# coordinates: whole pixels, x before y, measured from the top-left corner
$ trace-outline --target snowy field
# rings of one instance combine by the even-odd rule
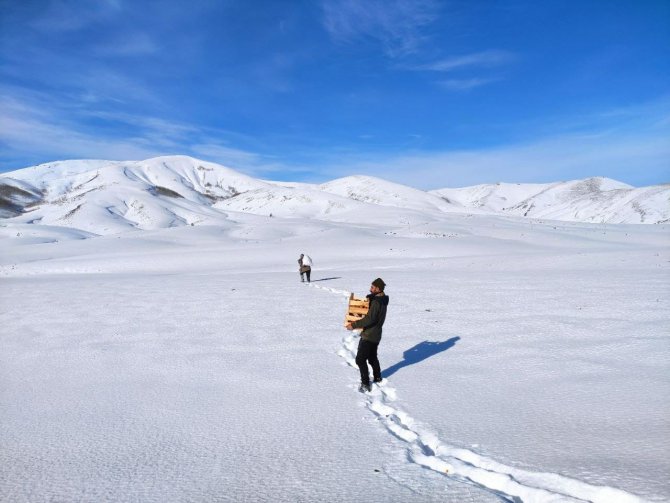
[[[668,225],[605,225],[529,221],[489,216],[449,215],[422,228],[391,224],[371,225],[237,215],[235,223],[110,234],[89,239],[69,229],[22,224],[0,225],[0,500],[11,502],[189,501],[272,502],[386,501],[390,502],[589,501],[599,502],[670,501],[670,237]],[[357,392],[358,372],[352,363],[358,338],[342,327],[348,292],[363,295],[377,276],[386,280],[390,303],[379,354],[386,381],[367,395]],[[300,284],[296,261],[300,253],[308,253],[315,262],[311,285]]]

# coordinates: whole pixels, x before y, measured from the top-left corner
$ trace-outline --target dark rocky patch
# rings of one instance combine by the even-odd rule
[[[24,213],[26,209],[41,203],[43,196],[41,192],[36,189],[33,191],[24,189],[0,180],[0,218],[10,218]]]

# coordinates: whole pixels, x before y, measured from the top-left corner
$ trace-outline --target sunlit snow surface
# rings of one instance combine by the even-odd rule
[[[669,227],[543,223],[489,216],[448,215],[419,222],[396,218],[360,223],[262,217],[232,212],[218,225],[126,232],[98,237],[61,227],[10,223],[0,225],[0,501],[400,501],[404,502],[573,501],[670,501]],[[357,391],[358,371],[351,365],[358,338],[342,328],[348,292],[363,295],[378,275],[386,281],[390,304],[379,353],[386,381],[366,396]],[[315,262],[311,285],[300,284],[296,258],[307,252]]]

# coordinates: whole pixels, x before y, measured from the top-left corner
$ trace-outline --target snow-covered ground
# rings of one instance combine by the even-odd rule
[[[417,224],[390,218],[360,223],[260,217],[231,211],[218,223],[94,236],[79,230],[0,220],[0,501],[64,501],[400,501],[404,502],[573,501],[670,501],[670,306],[670,243],[668,226],[561,224],[491,216],[449,214]],[[378,275],[386,281],[390,304],[379,354],[386,381],[367,396],[357,392],[358,370],[352,366],[357,338],[342,327],[348,292],[362,295]],[[303,251],[315,261],[311,285],[300,284],[296,260]]]

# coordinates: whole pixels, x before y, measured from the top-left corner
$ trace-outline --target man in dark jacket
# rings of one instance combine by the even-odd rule
[[[362,393],[371,390],[368,361],[372,367],[374,383],[382,382],[380,365],[377,355],[378,346],[382,336],[382,327],[385,320],[389,298],[384,292],[385,284],[381,278],[377,278],[371,283],[370,294],[366,296],[369,301],[369,310],[365,317],[345,326],[349,330],[363,328],[359,342],[356,360],[361,376],[361,384],[359,389]]]

